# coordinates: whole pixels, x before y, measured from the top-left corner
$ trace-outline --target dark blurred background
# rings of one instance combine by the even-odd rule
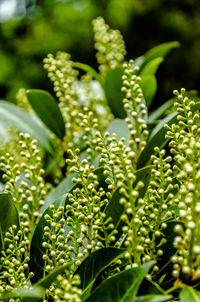
[[[66,51],[72,54],[72,59],[89,64],[97,68],[93,43],[93,36],[91,23],[92,19],[100,15],[104,17],[106,21],[111,27],[119,29],[124,37],[127,49],[127,59],[134,58],[143,54],[150,48],[164,42],[175,40],[181,42],[181,47],[173,50],[159,68],[157,73],[158,89],[154,103],[154,107],[162,103],[172,96],[172,90],[184,87],[188,90],[194,89],[199,90],[200,72],[200,0],[92,0],[0,0],[0,98],[15,102],[15,96],[19,88],[41,88],[51,91],[52,87],[42,66],[42,60],[49,52],[54,54],[59,50]]]

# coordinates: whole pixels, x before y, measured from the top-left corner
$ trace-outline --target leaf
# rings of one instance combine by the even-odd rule
[[[71,261],[67,263],[58,268],[54,269],[51,273],[46,276],[38,281],[35,285],[35,287],[42,287],[46,289],[50,287],[50,286],[56,279],[58,275],[62,274],[65,270],[66,269],[70,266],[72,265],[73,261]]]
[[[144,63],[142,64],[146,64],[150,61],[154,59],[159,57],[163,57],[167,55],[172,49],[180,46],[180,43],[177,41],[171,41],[173,42],[169,42],[161,44],[151,49],[144,55],[145,59]]]
[[[54,201],[60,198],[65,194],[71,191],[74,186],[74,184],[72,181],[73,177],[76,177],[77,175],[77,173],[74,173],[70,174],[60,182],[61,183],[54,188],[46,197],[44,201],[44,205],[41,207],[40,212],[40,213],[44,213],[44,212],[52,203],[52,201]]]
[[[151,75],[155,75],[156,72],[160,64],[163,62],[164,58],[163,57],[159,57],[157,58],[156,58],[147,63],[142,70],[140,74],[141,77]]]
[[[166,102],[150,114],[148,119],[148,123],[152,123],[165,113],[167,109],[168,109],[172,106],[174,102],[174,98],[170,99],[170,100]]]
[[[143,76],[142,79],[139,84],[142,90],[147,107],[149,108],[152,102],[156,92],[157,88],[157,83],[156,79],[154,75],[145,75],[147,76]]]
[[[4,244],[3,239],[4,241],[5,234],[12,225],[16,225],[17,228],[19,228],[19,218],[17,209],[14,203],[12,195],[9,193],[7,193],[3,192],[5,193],[0,193],[0,231],[1,235],[0,245],[0,249],[4,249]]]
[[[109,132],[112,136],[113,133],[116,133],[118,141],[119,140],[123,137],[126,139],[125,142],[127,144],[128,144],[130,137],[130,131],[129,131],[127,123],[124,120],[116,118],[117,119],[112,120],[112,121],[108,126],[105,132]]]
[[[72,65],[77,68],[81,69],[86,72],[93,76],[100,84],[104,90],[104,83],[102,78],[97,71],[90,66],[86,64],[78,62],[72,62]]]
[[[44,289],[40,287],[35,287],[35,286],[31,288],[21,288],[23,287],[18,288],[12,292],[8,293],[2,296],[0,296],[1,301],[9,302],[11,298],[12,299],[20,298],[20,299],[21,302],[37,302],[42,298],[44,293]]]
[[[153,262],[149,262],[141,266],[125,270],[125,271],[121,272],[102,282],[99,287],[97,287],[95,291],[86,299],[86,302],[99,302],[103,301],[110,302],[133,302],[135,297],[136,297],[139,286],[153,264]]]
[[[84,295],[84,301],[86,292],[88,295],[88,289],[90,289],[92,284],[93,284],[99,274],[124,252],[125,251],[121,249],[111,248],[104,248],[94,252],[85,259],[79,267],[75,273],[75,274],[79,274],[79,275],[81,279],[81,288],[83,291],[82,299]]]
[[[41,120],[55,135],[61,139],[63,139],[63,138],[65,134],[65,125],[62,114],[56,101],[53,96],[49,93],[45,91],[37,89],[30,89],[32,90],[27,90],[27,97],[29,102],[36,113]]]
[[[146,278],[144,278],[143,282],[141,284],[137,294],[139,296],[156,295],[163,295],[165,293],[163,289],[155,282],[151,280],[149,280]]]
[[[45,126],[44,126],[39,122],[37,117],[33,117],[24,110],[15,105],[5,101],[0,101],[0,119],[10,124],[18,130],[29,134],[32,138],[37,140],[39,145],[52,155],[56,152],[54,151],[53,147],[52,140],[50,133]]]
[[[43,255],[45,252],[45,248],[43,248],[42,244],[45,240],[44,232],[44,228],[47,224],[45,217],[46,213],[47,214],[51,215],[51,211],[49,207],[44,211],[44,212],[41,218],[34,231],[31,243],[30,256],[30,266],[29,264],[30,269],[34,274],[34,276],[32,280],[35,282],[42,278],[44,265]],[[66,203],[67,196],[65,193],[65,195],[59,198],[55,201],[50,204],[52,204],[57,208],[62,205],[65,207]]]
[[[108,70],[105,79],[105,92],[108,104],[109,105],[112,112],[116,118],[124,118],[126,117],[126,113],[123,107],[123,100],[125,97],[125,93],[121,91],[122,86],[122,82],[123,68],[117,67],[117,68]]]
[[[171,297],[170,296],[160,295],[146,295],[144,296],[136,297],[134,301],[135,302],[162,302],[169,301],[169,302],[171,301]]]
[[[180,295],[180,302],[200,302],[200,292],[189,286],[186,286],[181,290]]]

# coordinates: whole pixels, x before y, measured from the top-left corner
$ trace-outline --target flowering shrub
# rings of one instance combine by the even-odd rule
[[[101,17],[93,21],[95,36],[95,44],[100,74],[85,64],[71,61],[69,54],[59,52],[56,56],[50,55],[44,60],[44,67],[53,83],[58,103],[49,93],[39,90],[20,91],[17,97],[19,107],[3,101],[0,102],[1,126],[3,130],[0,161],[1,177],[0,210],[0,301],[88,301],[199,301],[200,265],[200,209],[199,194],[200,162],[200,147],[199,98],[183,89],[179,92],[174,90],[175,97],[149,115],[148,111],[156,90],[155,73],[165,54],[178,43],[173,42],[158,46],[136,60],[124,61],[125,47],[121,34],[115,30],[111,30]],[[6,121],[13,126],[10,131],[6,132]]]

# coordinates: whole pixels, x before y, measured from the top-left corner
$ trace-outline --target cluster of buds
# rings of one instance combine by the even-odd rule
[[[140,77],[135,74],[139,71],[137,66],[133,67],[133,60],[128,61],[123,64],[124,71],[124,75],[122,76],[123,84],[122,91],[126,93],[126,97],[123,101],[124,105],[124,109],[126,110],[128,116],[126,119],[131,136],[130,144],[134,148],[137,155],[136,157],[136,161],[139,155],[146,145],[146,141],[148,136],[147,124],[146,120],[147,113],[147,109],[144,100],[142,91],[139,85]]]
[[[174,277],[179,278],[187,282],[199,282],[200,278],[200,247],[199,243],[200,239],[200,223],[200,210],[199,197],[200,185],[199,187],[200,169],[199,155],[200,140],[199,113],[195,109],[195,101],[186,96],[185,89],[181,89],[180,93],[174,90],[174,94],[178,97],[174,105],[178,113],[177,118],[178,122],[177,125],[174,124],[170,127],[166,125],[167,130],[166,138],[170,139],[169,145],[170,151],[173,155],[174,164],[173,167],[173,174],[179,182],[179,189],[175,200],[178,205],[179,211],[179,223],[175,226],[175,231],[177,234],[174,241],[174,246],[177,250],[175,255],[171,259],[174,265],[173,268],[173,273]]]
[[[180,155],[175,155],[176,163],[176,169],[178,169],[177,177],[180,182],[180,188],[178,196],[179,218],[180,223],[176,224],[175,230],[178,234],[175,238],[174,245],[178,252],[171,258],[174,265],[173,275],[187,281],[200,281],[200,203],[199,204],[200,196],[200,159],[199,161],[200,153],[200,140],[199,136],[194,137],[190,132],[177,147],[177,151],[180,151]]]
[[[144,214],[142,218],[144,226],[151,236],[146,240],[145,245],[146,253],[149,259],[159,260],[163,253],[162,249],[162,245],[166,242],[165,237],[163,232],[167,227],[167,221],[171,220],[176,218],[176,214],[174,210],[177,201],[174,196],[179,188],[177,183],[174,180],[172,166],[172,156],[166,156],[166,152],[163,148],[161,151],[158,147],[155,147],[156,154],[151,156],[151,160],[154,167],[151,170],[151,179],[145,195],[144,201],[145,201],[143,210]],[[159,269],[157,265],[153,266],[153,271],[157,272]]]
[[[14,201],[19,209],[27,210],[27,213],[33,217],[34,221],[32,221],[34,224],[39,216],[38,210],[44,203],[44,199],[46,195],[48,189],[44,181],[43,174],[44,176],[44,171],[42,168],[42,157],[41,152],[38,147],[36,140],[32,140],[29,134],[19,133],[18,150],[17,150],[20,156],[18,160],[14,154],[6,153],[5,156],[1,156],[1,162],[0,166],[4,171],[4,178],[6,182],[5,190],[12,193]],[[19,164],[19,160],[23,162]]]
[[[97,153],[95,149],[96,144],[95,135],[95,131],[98,127],[99,126],[98,121],[95,117],[94,119],[94,114],[91,110],[90,112],[87,107],[84,107],[83,112],[78,114],[81,121],[80,126],[83,130],[84,128],[84,134],[83,138],[86,144],[87,148],[86,150],[88,154],[87,160],[90,161],[94,160],[94,159],[97,155]]]
[[[170,143],[169,145],[171,149],[170,151],[175,154],[179,152],[181,152],[176,150],[177,146],[182,139],[189,133],[190,133],[194,136],[198,135],[200,131],[199,118],[200,116],[198,112],[194,110],[195,108],[195,101],[190,99],[189,97],[185,96],[186,92],[182,87],[180,93],[176,90],[175,89],[174,93],[177,97],[175,104],[174,102],[174,107],[175,107],[178,114],[177,117],[178,123],[171,126],[166,125],[166,129],[168,130],[166,136],[167,139],[170,139]]]
[[[93,26],[95,45],[94,45],[97,51],[96,57],[99,64],[99,70],[102,76],[105,76],[106,72],[108,68],[114,68],[122,62],[124,61],[124,57],[126,53],[125,44],[122,36],[119,30],[114,30],[112,29],[107,25],[102,17],[99,17],[93,20]]]
[[[74,138],[76,136],[79,129],[79,125],[80,121],[78,117],[78,113],[80,112],[80,105],[77,100],[76,90],[73,87],[78,75],[78,70],[73,68],[73,63],[70,59],[70,54],[63,52],[58,52],[55,57],[50,53],[44,60],[44,69],[47,70],[49,78],[53,82],[54,86],[54,90],[59,101],[59,105],[62,111],[64,120],[65,120],[66,134],[64,146],[63,145],[64,149],[67,149]]]
[[[67,273],[66,276],[67,277],[59,275],[57,278],[57,283],[58,283],[56,287],[54,297],[53,295],[54,301],[55,302],[69,302],[67,301],[74,302],[80,302],[82,301],[81,297],[82,293],[82,291],[79,287],[80,283],[80,279],[79,275],[75,275],[72,277],[70,278]]]
[[[18,231],[16,225],[12,225],[6,233],[4,240],[6,249],[1,251],[0,262],[1,262],[0,283],[0,293],[7,291],[12,291],[14,288],[22,286],[24,287],[28,287],[30,278],[33,277],[33,273],[29,272],[29,256],[28,251],[30,243],[26,233],[23,227]]]
[[[99,230],[106,230],[106,228],[110,227],[110,223],[105,222],[105,214],[102,210],[108,202],[105,190],[101,187],[93,165],[89,165],[87,158],[79,162],[78,155],[79,151],[78,149],[74,152],[70,151],[71,155],[71,159],[67,159],[67,162],[74,166],[69,171],[77,173],[77,177],[72,178],[75,185],[76,185],[72,192],[68,194],[69,203],[66,207],[66,217],[67,215],[66,223],[71,229],[66,238],[67,242],[71,242],[72,256],[76,261],[75,262],[76,266],[80,265],[83,259],[93,251],[97,249],[103,245],[99,239]]]
[[[44,235],[45,239],[42,245],[45,249],[45,253],[43,254],[44,266],[44,275],[45,275],[52,271],[56,267],[64,264],[69,259],[68,252],[68,247],[65,243],[65,231],[64,224],[65,226],[64,211],[65,211],[64,206],[59,206],[58,209],[55,205],[51,205],[44,217],[47,223],[47,224],[44,228]]]

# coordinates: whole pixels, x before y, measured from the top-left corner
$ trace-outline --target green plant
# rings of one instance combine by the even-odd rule
[[[39,90],[21,90],[18,96],[18,103],[24,109],[1,100],[0,109],[3,130],[6,121],[20,131],[11,130],[9,141],[2,142],[0,161],[2,189],[0,196],[0,301],[90,301],[199,301],[200,266],[199,225],[200,221],[199,186],[200,169],[199,160],[200,133],[199,116],[200,103],[198,97],[184,90],[174,91],[175,97],[149,115],[148,108],[152,102],[156,87],[155,73],[165,54],[172,48],[177,46],[177,41],[161,45],[151,50],[139,61],[124,61],[125,49],[120,33],[109,28],[101,17],[93,21],[100,68],[100,74],[89,66],[78,62],[73,62],[68,54],[59,52],[56,56],[50,55],[43,61],[49,77],[53,83],[58,102],[47,92]],[[113,49],[113,45],[121,45],[117,53]],[[79,76],[79,70],[87,73]]]

